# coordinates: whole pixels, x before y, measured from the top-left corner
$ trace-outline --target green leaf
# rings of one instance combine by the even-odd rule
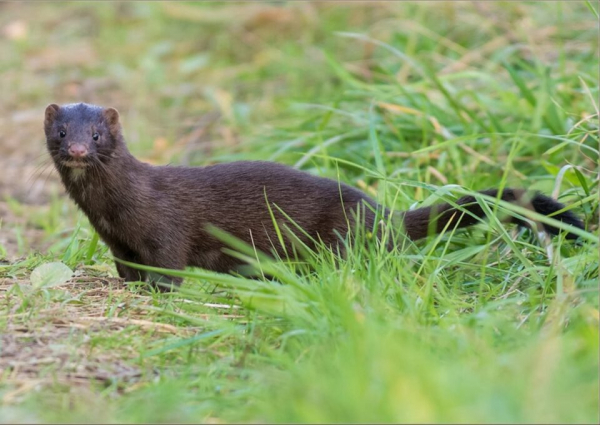
[[[515,83],[519,89],[524,98],[528,101],[529,104],[535,107],[537,102],[535,97],[531,91],[530,91],[525,82],[518,74],[508,63],[504,63],[504,68],[508,71],[510,76]]]
[[[590,191],[585,178],[578,168],[573,168],[574,173],[575,171],[576,176],[580,183],[583,189],[587,196],[591,195],[590,194]]]
[[[374,155],[377,169],[380,174],[385,175],[385,168],[383,162],[383,157],[380,142],[377,133],[375,120],[373,110],[373,105],[372,103],[370,110],[369,138]]]
[[[237,295],[246,308],[252,309],[276,315],[279,315],[284,313],[286,309],[286,303],[280,296],[273,294],[267,294],[255,292],[256,293],[237,293]]]
[[[43,264],[35,268],[30,275],[30,281],[32,285],[37,288],[52,287],[60,285],[68,281],[73,276],[73,271],[63,263],[59,262],[52,262]]]
[[[593,13],[597,20],[599,17],[598,11],[593,7],[589,0],[586,0],[586,4],[589,10]]]
[[[173,349],[179,348],[190,345],[202,340],[207,339],[221,335],[226,331],[222,329],[218,329],[200,334],[194,336],[190,338],[176,340],[175,342],[153,350],[151,350],[141,354],[141,358],[145,358],[161,354]]]
[[[558,176],[561,171],[563,167],[559,167],[546,161],[540,162],[544,168],[551,174],[556,177]],[[579,176],[564,172],[563,178],[567,180],[570,183],[576,186],[579,182],[581,185],[581,179],[580,181]],[[574,168],[570,166],[566,166],[570,168]],[[587,195],[587,190],[586,193]]]

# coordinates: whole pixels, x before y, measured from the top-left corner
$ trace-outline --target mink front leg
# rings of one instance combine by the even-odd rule
[[[177,270],[183,270],[186,265],[186,260],[181,250],[176,247],[170,246],[162,246],[154,250],[146,250],[141,253],[141,259],[143,264],[154,267]],[[155,272],[148,272],[148,280],[152,283],[154,287],[163,292],[167,292],[171,291],[180,285],[184,278],[178,277],[170,276]]]
[[[115,260],[116,267],[119,275],[122,278],[127,282],[145,281],[147,274],[145,271],[133,268],[125,265]],[[110,247],[114,257],[126,261],[136,263],[140,263],[140,259],[133,251],[121,246],[115,245]]]

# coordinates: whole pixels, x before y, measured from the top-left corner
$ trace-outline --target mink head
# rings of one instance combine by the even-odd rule
[[[47,149],[58,167],[83,168],[102,162],[107,164],[114,156],[115,151],[123,142],[118,112],[112,108],[107,108],[81,103],[60,106],[53,103],[46,108],[44,126],[47,142]]]

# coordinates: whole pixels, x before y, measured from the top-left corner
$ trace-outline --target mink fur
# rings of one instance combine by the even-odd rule
[[[201,167],[155,166],[140,161],[131,155],[124,142],[118,112],[114,109],[80,103],[61,106],[53,104],[46,108],[44,126],[48,149],[67,191],[117,258],[136,263],[171,269],[182,269],[187,266],[195,266],[220,272],[232,272],[241,265],[239,260],[223,252],[224,244],[207,231],[208,224],[219,228],[267,253],[275,251],[281,256],[292,250],[290,238],[284,238],[284,247],[280,245],[271,214],[281,227],[303,228],[293,233],[307,246],[314,247],[313,241],[318,240],[331,247],[340,247],[340,239],[353,229],[358,211],[363,226],[370,230],[374,228],[377,209],[386,215],[390,212],[360,191],[340,182],[312,175],[277,163],[245,161]],[[447,226],[467,227],[476,223],[486,215],[472,196],[466,196],[456,202],[465,209],[461,212],[447,203],[400,213],[403,230],[413,241],[441,231]],[[541,214],[547,215],[562,209],[563,205],[541,194],[534,194],[530,201],[531,207]],[[118,274],[127,281],[146,280],[146,273],[116,262]],[[505,188],[500,199],[510,202],[519,202],[526,191]],[[582,229],[583,223],[571,212],[563,212],[554,218]],[[545,226],[545,230],[552,234],[558,234],[557,228]],[[488,190],[481,193],[497,197],[497,190]],[[178,285],[180,278],[169,278],[165,280]]]

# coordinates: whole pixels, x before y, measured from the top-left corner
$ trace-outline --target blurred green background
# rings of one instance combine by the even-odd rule
[[[576,206],[589,231],[598,235],[598,26],[597,3],[556,2],[0,2],[0,259],[0,287],[6,303],[1,317],[0,418],[2,422],[64,421],[226,421],[597,422],[598,362],[597,245],[587,242],[580,248],[558,247],[566,258],[549,261],[544,250],[521,238],[514,244],[496,229],[492,240],[483,231],[470,233],[399,259],[352,257],[340,272],[322,263],[312,275],[298,277],[309,290],[259,285],[262,290],[300,310],[312,306],[303,318],[265,306],[248,306],[235,287],[217,301],[236,304],[236,316],[208,306],[220,281],[205,276],[189,283],[194,293],[163,298],[120,288],[94,295],[99,281],[114,282],[114,268],[104,246],[95,244],[91,227],[66,196],[46,154],[42,124],[44,107],[50,103],[87,102],[119,109],[129,149],[142,160],[157,164],[203,165],[231,160],[258,159],[282,162],[318,175],[338,178],[373,195],[386,205],[406,209],[418,202],[434,202],[437,187],[456,184],[475,190],[503,185],[539,189]],[[29,274],[36,265],[62,260],[90,285],[39,291],[30,289]]]

